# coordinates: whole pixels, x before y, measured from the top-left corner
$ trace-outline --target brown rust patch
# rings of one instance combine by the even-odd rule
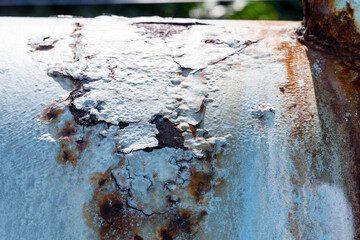
[[[75,141],[76,145],[76,147],[77,151],[82,152],[86,149],[88,142],[88,138],[86,138],[79,140]]]
[[[68,144],[61,143],[60,146],[60,150],[58,155],[56,159],[56,161],[60,164],[66,164],[68,163],[72,165],[72,166],[76,166],[76,165],[78,158],[76,154],[73,150],[69,149]]]
[[[206,39],[205,38],[204,43],[209,44],[221,44],[222,42],[218,39]]]
[[[357,29],[358,27],[354,18],[354,9],[352,9],[349,2],[346,3],[346,8],[341,11],[335,11],[334,2],[333,0],[330,1],[320,0],[313,1],[309,0],[303,0],[304,14],[304,25],[305,29],[299,30],[300,36],[300,40],[307,45],[320,50],[324,50],[332,54],[343,56],[352,56],[360,54],[360,35]]]
[[[76,132],[76,130],[72,125],[71,121],[66,121],[65,123],[65,127],[61,129],[59,133],[58,134],[58,138],[62,141],[68,142],[71,141],[72,137]]]
[[[197,227],[207,214],[206,210],[200,211],[196,214],[194,212],[184,209],[186,210],[177,210],[171,213],[167,217],[167,221],[165,224],[165,226],[159,229],[158,232],[159,235],[162,240],[185,239],[194,239],[194,237],[197,233]]]
[[[38,41],[39,42],[34,42],[30,44],[34,51],[47,51],[53,49],[58,41],[57,39],[54,39],[50,37],[45,37]]]
[[[195,200],[198,203],[202,201],[203,200],[203,196],[212,189],[212,185],[211,187],[210,182],[211,181],[213,177],[213,173],[212,172],[202,171],[192,169],[190,172],[191,172],[191,178],[190,182],[187,186],[187,189],[190,194]]]
[[[88,141],[89,141],[87,137],[83,137],[83,138],[79,140],[75,140],[75,135],[77,131],[75,127],[73,126],[73,122],[71,121],[65,121],[65,126],[61,129],[59,131],[56,136],[59,139],[60,143],[60,147],[59,152],[56,158],[56,161],[60,164],[71,164],[72,166],[76,166],[78,160],[81,156],[83,151],[86,149]]]
[[[98,187],[103,187],[103,186],[108,184],[112,182],[111,181],[110,176],[106,173],[103,174],[98,172],[96,172],[92,174],[90,180],[93,186]]]
[[[176,212],[168,222],[166,227],[160,230],[160,234],[159,234],[162,240],[173,240],[175,236],[180,235],[178,234],[184,233],[191,234],[192,232],[192,227],[191,216],[190,212],[186,211],[182,211],[184,212]]]
[[[356,100],[356,95],[360,90],[360,62],[359,60],[345,59],[341,59],[339,62],[339,74],[338,74],[340,82],[342,86],[346,91],[344,92],[346,93],[348,98],[352,100]]]
[[[52,104],[46,107],[45,108],[41,115],[41,120],[49,122],[58,121],[60,116],[64,113],[64,110],[57,108],[59,106],[56,104]]]
[[[94,195],[95,199],[88,205],[84,205],[84,215],[87,219],[88,225],[95,230],[99,234],[99,238],[103,240],[124,239],[134,239],[136,235],[135,236],[135,231],[137,224],[141,218],[140,214],[127,207],[125,199],[117,191],[110,193],[99,193]]]

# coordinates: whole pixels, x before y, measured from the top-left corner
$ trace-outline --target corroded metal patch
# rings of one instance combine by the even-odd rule
[[[342,1],[336,0],[327,1],[321,0],[316,1],[308,0],[303,0],[304,18],[304,27],[306,27],[298,32],[301,34],[300,40],[304,43],[319,50],[324,50],[330,53],[340,56],[351,56],[360,54],[360,32],[359,23],[357,22],[359,13],[355,10],[358,6],[357,2]],[[341,6],[343,2],[346,2],[345,6]]]
[[[181,54],[170,48],[172,39],[165,43],[165,38],[189,29],[194,25],[159,24],[123,24],[130,32],[142,27],[149,32],[155,32],[163,37],[156,46],[147,43],[146,56],[150,59],[139,66],[129,66],[123,63],[122,56],[140,58],[122,47],[116,57],[109,56],[106,52],[102,54],[102,44],[93,38],[87,38],[85,25],[77,23],[71,36],[75,42],[70,45],[74,57],[55,64],[49,68],[48,74],[62,84],[73,87],[68,96],[46,108],[41,118],[55,128],[54,135],[59,144],[59,152],[56,159],[59,164],[69,164],[76,167],[88,158],[97,157],[87,154],[99,146],[91,139],[101,139],[114,146],[112,151],[102,153],[120,159],[116,165],[110,165],[104,173],[94,173],[91,178],[93,192],[90,198],[84,205],[83,212],[88,224],[96,233],[100,239],[175,239],[179,237],[183,239],[193,239],[206,215],[206,206],[211,198],[213,189],[222,179],[216,163],[227,141],[225,137],[212,136],[204,128],[203,120],[206,111],[207,97],[206,82],[200,73],[203,70],[184,67],[176,60]],[[213,65],[239,52],[250,44],[230,39],[229,43],[222,41],[210,48],[217,53],[208,61]],[[120,42],[135,50],[142,46],[148,35],[140,33],[135,35],[132,42]],[[210,44],[201,38],[199,44]],[[216,28],[219,34],[225,31],[221,28]],[[143,233],[149,226],[153,231]],[[226,48],[226,55],[220,53]]]

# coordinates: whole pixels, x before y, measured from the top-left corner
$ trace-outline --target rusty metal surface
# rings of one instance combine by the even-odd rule
[[[333,0],[302,0],[304,15],[304,28],[301,32],[303,42],[306,42],[316,48],[332,52],[342,56],[352,56],[360,54],[360,29],[359,25],[360,17],[360,3],[357,1]]]
[[[8,37],[0,39],[2,56],[0,60],[0,112],[0,142],[2,190],[0,237],[6,239],[329,239],[356,239],[359,235],[359,196],[358,181],[360,153],[358,149],[359,137],[359,110],[358,61],[305,46],[297,40],[300,22],[207,21],[201,22],[179,19],[99,17],[94,19],[38,19],[0,18],[0,29]],[[14,27],[22,30],[14,33]]]

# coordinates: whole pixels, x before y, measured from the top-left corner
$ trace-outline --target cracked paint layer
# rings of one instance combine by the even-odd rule
[[[128,20],[107,17],[96,19],[93,24],[74,23],[75,30],[70,35],[74,42],[69,45],[74,56],[56,62],[49,67],[48,74],[70,91],[68,96],[56,103],[49,105],[42,114],[42,120],[56,128],[54,137],[59,144],[58,163],[75,166],[88,157],[86,153],[87,149],[96,147],[92,139],[99,138],[113,145],[113,150],[102,154],[115,156],[119,162],[114,165],[109,164],[108,169],[103,173],[94,173],[91,199],[86,202],[83,210],[89,226],[94,229],[100,239],[130,239],[143,237],[142,231],[147,225],[152,226],[153,232],[148,234],[145,238],[173,239],[179,237],[192,238],[196,233],[201,221],[206,215],[206,207],[214,187],[222,180],[222,173],[216,168],[216,162],[227,142],[227,136],[212,136],[204,128],[204,119],[209,89],[202,73],[208,64],[213,65],[241,52],[243,48],[249,46],[252,42],[243,42],[228,37],[224,27],[212,27],[213,34],[219,42],[209,45],[206,25],[195,23],[176,24],[166,23],[133,23]],[[107,48],[102,35],[94,35],[93,31],[98,28],[97,24],[111,24],[115,22],[126,38],[116,35],[112,37],[111,51]],[[207,50],[203,56],[184,54],[191,53],[192,42],[184,41],[196,32],[199,42],[195,47]],[[181,39],[174,38],[181,33]],[[184,42],[180,47],[179,41]]]
[[[3,94],[0,100],[0,136],[6,136],[0,143],[1,161],[0,175],[3,179],[0,218],[0,239],[6,239],[112,239],[357,239],[359,234],[358,153],[358,97],[358,60],[331,55],[308,48],[297,41],[295,31],[301,24],[296,22],[230,21],[206,21],[206,25],[197,24],[195,20],[149,18],[129,19],[110,16],[91,19],[34,19],[0,18],[0,29],[9,37],[0,38],[3,58],[0,58],[0,89]],[[50,36],[58,40],[50,50],[36,50],[27,42],[38,37],[40,43]],[[20,35],[14,28],[22,30]]]

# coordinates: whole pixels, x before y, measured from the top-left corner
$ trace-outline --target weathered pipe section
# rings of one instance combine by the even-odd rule
[[[305,22],[233,21],[201,21],[178,19],[144,18],[129,19],[113,16],[105,16],[92,19],[60,18],[0,18],[0,53],[0,137],[1,175],[0,220],[0,239],[288,239],[358,239],[360,235],[360,191],[359,187],[360,159],[359,83],[360,71],[357,48],[358,16],[356,2],[305,1]],[[346,20],[355,25],[340,25]]]
[[[339,55],[352,57],[360,54],[360,29],[359,25],[360,19],[360,2],[352,0],[302,0],[304,16],[304,26],[305,28],[302,34],[304,35],[304,41],[312,42],[313,47],[325,49]]]

